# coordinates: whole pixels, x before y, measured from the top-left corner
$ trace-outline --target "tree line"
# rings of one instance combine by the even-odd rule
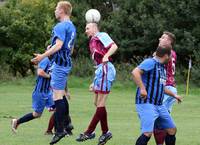
[[[165,30],[172,32],[176,35],[176,44],[174,48],[176,50],[178,57],[178,67],[183,69],[184,72],[187,68],[188,59],[192,57],[194,67],[193,72],[200,77],[198,72],[200,69],[200,60],[199,56],[200,52],[200,25],[198,24],[200,20],[200,0],[176,0],[172,1],[156,0],[70,0],[73,6],[72,20],[77,27],[77,37],[74,54],[74,59],[82,57],[89,57],[87,48],[88,41],[84,33],[85,29],[85,20],[84,16],[86,11],[91,8],[95,8],[99,10],[102,16],[100,24],[101,31],[107,31],[119,46],[119,50],[114,56],[116,62],[137,63],[144,57],[149,56],[155,51],[158,43],[158,39]],[[7,65],[14,76],[19,72],[22,76],[26,76],[28,70],[34,70],[30,60],[33,56],[33,52],[42,52],[48,44],[50,40],[51,32],[52,27],[55,25],[56,21],[54,17],[54,12],[55,6],[58,0],[7,0],[5,4],[0,7],[0,57],[1,65]]]

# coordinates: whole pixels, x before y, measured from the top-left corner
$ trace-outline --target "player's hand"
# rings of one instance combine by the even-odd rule
[[[93,88],[94,84],[92,84],[94,83],[90,84],[89,89],[90,92],[93,92],[95,90]]]
[[[53,105],[49,107],[48,110],[50,112],[55,111],[56,110],[55,105]]]
[[[35,57],[32,59],[31,60],[32,63],[37,64],[43,59],[43,55],[41,54],[35,54],[34,52]]]
[[[97,106],[97,104],[98,96],[99,95],[95,94],[94,99],[94,104],[96,108]]]
[[[175,95],[176,100],[177,98],[178,103],[181,103],[182,101],[182,97],[178,95]]]
[[[140,96],[142,99],[146,99],[147,96],[147,92],[145,88],[140,88]]]
[[[94,101],[94,106],[97,107],[97,101]]]

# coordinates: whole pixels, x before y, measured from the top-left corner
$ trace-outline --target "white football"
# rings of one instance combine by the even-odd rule
[[[86,21],[89,23],[98,23],[100,21],[101,17],[101,15],[99,11],[95,9],[90,9],[86,12],[85,17]]]

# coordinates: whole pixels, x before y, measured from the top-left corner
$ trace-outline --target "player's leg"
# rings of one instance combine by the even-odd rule
[[[155,105],[149,104],[136,104],[136,110],[141,123],[141,131],[142,133],[138,138],[135,145],[147,145],[149,140],[150,140],[151,136],[153,132],[154,124],[155,121],[158,116],[158,113],[154,110],[156,110],[154,106]]]
[[[174,122],[166,107],[163,105],[161,105],[159,109],[160,125],[161,123],[162,128],[166,130],[167,133],[165,139],[165,144],[168,145],[175,145],[176,139],[175,134],[176,136],[176,127]]]
[[[116,73],[116,71],[112,63],[108,62],[108,63],[103,65],[102,69],[103,75],[102,73],[102,78],[99,82],[99,84],[100,88],[96,87],[97,88],[98,88],[99,93],[97,106],[101,109],[101,115],[100,120],[102,132],[102,134],[99,138],[99,142],[98,145],[102,145],[106,143],[108,140],[112,138],[112,134],[109,130],[108,125],[107,115],[106,106],[106,102],[108,95],[109,94],[111,89],[112,83],[114,81]]]
[[[159,118],[157,118],[154,125],[154,132],[153,130],[154,137],[156,144],[157,145],[163,145],[165,140],[166,135],[166,131],[165,130],[161,128],[161,126],[159,122]]]
[[[56,132],[51,141],[50,144],[54,144],[58,142],[59,140],[65,136],[64,127],[65,113],[66,115],[67,109],[67,108],[63,99],[63,97],[65,94],[65,88],[67,81],[67,77],[71,69],[71,67],[64,67],[54,64],[54,66],[51,77],[51,86],[53,89],[53,97],[55,105],[55,110],[56,108],[55,115],[55,120]]]
[[[154,130],[154,137],[157,144],[158,145],[163,145],[165,140],[166,135],[167,135],[165,130],[163,130],[158,128]],[[177,100],[173,97],[166,94],[164,96],[163,103],[167,108],[170,113],[172,110],[172,108],[174,104],[176,101]],[[168,89],[174,93],[175,94],[177,94],[177,89],[175,87],[171,86],[166,86],[167,88]]]
[[[67,122],[65,126],[65,130],[67,134],[67,135],[71,136],[69,135],[73,135],[72,131],[74,128],[72,124],[71,118],[69,114],[67,117],[66,115],[66,122]]]
[[[95,131],[96,126],[100,120],[101,110],[97,107],[98,103],[98,92],[95,90],[99,90],[99,86],[101,85],[100,83],[102,79],[102,65],[99,65],[96,70],[95,73],[95,77],[93,82],[91,86],[90,84],[89,90],[94,92],[95,94],[94,99],[94,103],[96,107],[96,111],[87,129],[84,133],[82,133],[77,137],[76,141],[80,142],[84,141],[88,139],[93,139],[95,136],[94,129]]]
[[[54,112],[51,114],[51,116],[49,120],[48,127],[45,133],[45,135],[53,135],[53,131],[52,131],[54,127],[55,123],[55,121]],[[49,92],[48,97],[48,99],[46,101],[46,107],[48,108],[49,112],[56,111],[55,110],[55,105],[53,99],[52,92]]]
[[[65,136],[64,129],[64,125],[65,113],[67,109],[66,108],[65,104],[63,100],[64,90],[55,90],[54,88],[53,92],[53,96],[55,104],[55,122],[56,130],[55,134],[52,139],[50,143],[50,144],[54,144],[56,143]]]
[[[168,145],[175,145],[176,141],[176,135],[175,137],[176,133],[176,128],[170,128],[166,129],[167,134],[165,138],[165,144]]]
[[[45,135],[52,135],[53,133],[53,131],[52,131],[54,127],[55,123],[54,125],[55,120],[54,117],[54,111],[51,115],[51,117],[50,117],[47,130],[45,131]]]
[[[36,112],[32,112],[27,114],[26,114],[20,118],[18,119],[15,118],[11,120],[11,128],[14,133],[17,133],[17,129],[19,125],[27,122],[32,120],[41,116],[42,115]]]
[[[97,106],[101,112],[100,115],[100,119],[102,134],[99,138],[99,140],[98,145],[102,145],[106,143],[108,140],[112,138],[112,134],[109,130],[108,125],[107,115],[106,106],[106,102],[108,95],[109,94],[99,94],[98,100],[97,102]]]
[[[12,119],[11,122],[11,128],[14,133],[18,132],[17,131],[17,127],[21,124],[25,123],[41,116],[45,106],[45,100],[44,100],[42,95],[41,93],[33,92],[32,97],[32,107],[34,111],[35,112],[33,112],[26,114],[18,119]]]
[[[68,135],[72,135],[73,133],[72,132],[73,128],[74,128],[72,124],[70,115],[69,114],[69,105],[68,100],[66,96],[63,96],[63,99],[65,103],[67,109],[65,114],[64,129],[67,134]]]

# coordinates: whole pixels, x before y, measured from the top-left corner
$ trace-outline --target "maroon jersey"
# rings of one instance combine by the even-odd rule
[[[98,65],[102,63],[102,60],[104,56],[108,51],[110,47],[111,47],[114,42],[107,33],[103,32],[98,32],[97,34],[90,39],[89,46],[90,51],[92,58],[94,61],[96,65]],[[109,56],[109,61],[111,61],[111,59]]]
[[[168,85],[173,86],[177,85],[176,84],[175,79],[175,68],[177,56],[176,57],[176,52],[172,50],[171,53],[171,58],[169,62],[167,62],[169,63],[165,65],[167,75],[166,86]]]

